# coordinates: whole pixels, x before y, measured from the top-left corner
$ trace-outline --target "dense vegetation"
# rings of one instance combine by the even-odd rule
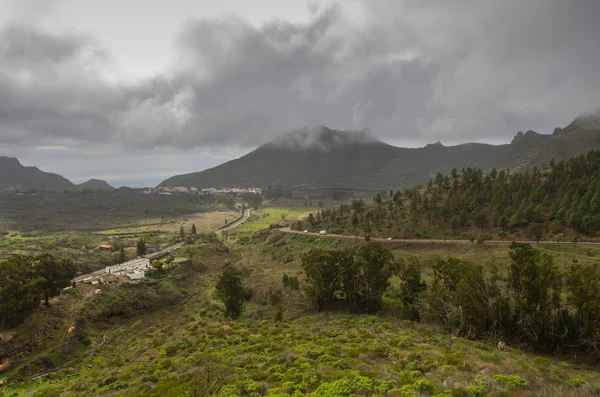
[[[515,173],[493,170],[487,174],[476,168],[463,169],[460,173],[454,168],[450,175],[439,174],[425,187],[418,187],[376,196],[373,204],[369,205],[362,201],[356,200],[349,205],[342,205],[338,208],[325,209],[297,224],[297,230],[306,228],[369,234],[387,234],[407,236],[424,235],[449,235],[495,233],[501,238],[511,234],[526,235],[532,239],[564,239],[568,234],[572,240],[580,233],[593,237],[600,233],[600,152],[592,151],[587,154],[557,163],[551,161],[547,168]]]
[[[382,298],[393,275],[400,276],[400,286],[388,291],[388,296],[400,302],[399,316],[411,320],[420,320],[437,324],[462,337],[473,338],[491,337],[504,339],[548,352],[590,352],[600,358],[598,330],[600,322],[596,314],[600,312],[600,277],[597,266],[574,263],[567,271],[561,273],[550,255],[542,254],[529,245],[513,243],[510,253],[511,260],[505,282],[496,268],[486,273],[482,266],[456,258],[440,259],[432,266],[433,276],[427,286],[422,280],[420,263],[415,260],[396,262],[389,250],[375,243],[369,243],[358,247],[336,250],[313,249],[303,255],[302,264],[308,280],[307,296],[318,310],[328,310],[342,306],[353,312],[359,311],[374,312],[381,307]]]
[[[512,262],[505,248],[465,244],[457,258],[437,261],[409,259],[421,252],[445,252],[449,248],[441,244],[408,250],[396,247],[393,253],[399,261],[390,267],[397,276],[370,277],[378,275],[361,262],[361,256],[390,258],[377,244],[329,239],[267,231],[240,236],[240,243],[230,240],[227,248],[213,236],[202,236],[177,254],[192,258],[192,264],[167,268],[140,285],[102,285],[102,293],[89,298],[85,288],[71,290],[60,298],[64,303],[87,301],[76,322],[76,328],[61,348],[43,349],[43,355],[19,358],[2,391],[8,396],[94,396],[98,395],[194,397],[208,395],[249,397],[254,396],[407,396],[468,397],[533,396],[537,395],[569,397],[595,395],[600,375],[592,368],[518,349],[523,344],[508,337],[503,351],[485,334],[469,334],[468,327],[457,330],[456,324],[423,316],[420,324],[403,321],[415,312],[419,316],[431,313],[426,307],[436,283],[452,292],[437,299],[448,305],[441,311],[452,313],[451,306],[478,308],[475,296],[481,258],[505,256],[508,264],[494,276],[489,266],[483,267],[486,286],[495,276],[502,296],[508,295],[508,272]],[[382,308],[375,314],[354,313],[343,284],[337,283],[334,303],[315,314],[311,291],[315,282],[302,271],[302,258],[329,258],[326,254],[338,255],[353,269],[359,269],[366,277],[343,278],[340,282],[356,283],[361,294],[378,279],[390,282],[381,298]],[[241,314],[235,321],[227,317],[219,282],[229,272],[238,293],[240,280],[245,291],[253,290],[251,299],[246,296]],[[541,249],[557,251],[556,258],[587,258],[588,247],[552,247]],[[41,380],[13,383],[20,375],[39,374],[42,368],[59,368]],[[534,248],[539,269],[543,268],[544,255]],[[512,251],[521,258],[520,249],[528,255],[530,247],[516,246]],[[455,332],[453,336],[428,323],[435,322]],[[567,289],[561,290],[566,306],[576,314],[567,300]],[[456,335],[482,339],[476,342]],[[59,308],[58,302],[43,312]],[[453,276],[462,280],[454,286]],[[477,321],[473,315],[465,323]],[[292,256],[292,262],[282,259]]]
[[[59,295],[62,288],[68,286],[70,281],[75,275],[76,269],[71,260],[66,258],[59,260],[48,254],[33,256],[14,255],[7,260],[0,262],[0,328],[10,327],[19,323],[30,313],[39,306],[42,300],[48,305],[49,299]]]

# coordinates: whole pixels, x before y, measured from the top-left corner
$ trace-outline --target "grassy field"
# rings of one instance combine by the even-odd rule
[[[282,274],[301,275],[298,254],[315,246],[332,247],[353,242],[263,232],[255,237],[239,236],[230,242],[229,249],[215,243],[202,243],[185,247],[185,254],[197,258],[203,270],[179,273],[174,268],[157,280],[159,294],[167,286],[182,293],[182,298],[167,305],[160,303],[102,321],[93,320],[87,312],[79,315],[76,329],[61,348],[43,349],[48,357],[40,357],[5,380],[9,385],[0,390],[6,396],[190,396],[194,384],[198,388],[207,380],[202,376],[210,372],[215,386],[212,394],[222,396],[446,396],[595,396],[600,382],[599,369],[556,358],[533,354],[510,346],[504,351],[497,349],[495,341],[471,341],[451,336],[433,327],[400,321],[390,300],[379,315],[352,315],[344,313],[313,313],[304,306],[301,291],[284,291],[281,304],[284,309],[282,322],[275,319],[277,308],[269,303],[267,292],[269,287],[280,288]],[[244,281],[253,291],[253,298],[245,304],[243,316],[235,322],[224,318],[221,304],[214,295],[214,274],[223,264],[229,262],[239,265],[245,273]],[[123,297],[132,305],[148,295],[146,287],[104,287],[102,294],[87,302],[90,312],[111,304],[118,288],[127,292]],[[12,384],[15,378],[62,362],[79,356],[73,363],[41,380]],[[471,246],[454,252],[455,256],[484,260],[486,247]],[[426,260],[438,254],[435,249],[430,255],[422,249],[395,247],[396,255],[418,255]],[[68,301],[85,300],[86,290],[79,290],[63,296],[64,311],[68,311]],[[92,356],[87,355],[105,339],[109,342]],[[76,344],[81,340],[89,340],[89,346]],[[40,310],[58,310],[58,302],[49,309]]]
[[[249,220],[236,228],[236,232],[253,232],[268,228],[272,224],[279,224],[283,221],[293,221],[301,219],[309,213],[317,209],[312,208],[292,207],[269,207],[252,211]]]
[[[149,220],[181,218],[186,215],[202,212],[210,212],[218,210],[231,210],[233,199],[204,196],[173,195],[169,196],[144,195],[125,188],[109,192],[100,191],[89,193],[42,192],[35,194],[19,196],[0,193],[0,230],[16,231],[51,232],[79,230],[88,231],[104,230],[119,227],[127,227],[147,224]]]
[[[211,232],[216,230],[224,225],[225,221],[230,222],[240,217],[240,213],[235,211],[224,210],[222,211],[199,212],[175,218],[171,218],[165,219],[162,223],[160,218],[145,220],[145,224],[138,226],[110,229],[97,232],[98,234],[107,235],[117,235],[137,233],[149,233],[154,232],[175,233],[179,233],[181,225],[186,233],[190,233],[192,225],[195,225],[198,233],[205,232]]]

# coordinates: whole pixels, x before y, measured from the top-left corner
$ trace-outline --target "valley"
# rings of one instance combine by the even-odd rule
[[[5,395],[44,396],[114,395],[201,395],[209,390],[219,390],[218,395],[345,395],[349,393],[397,396],[412,395],[479,395],[511,395],[592,396],[600,375],[592,365],[528,351],[518,344],[506,340],[506,347],[499,350],[496,340],[470,340],[447,333],[443,327],[404,321],[398,314],[402,309],[401,301],[391,293],[384,296],[383,309],[375,315],[346,313],[342,310],[314,313],[306,307],[303,289],[306,282],[299,255],[311,248],[336,249],[366,243],[286,234],[273,229],[250,235],[243,233],[226,233],[222,242],[203,237],[183,248],[192,261],[188,264],[155,276],[152,284],[104,286],[100,294],[84,299],[92,290],[83,285],[64,294],[48,308],[43,308],[19,330],[23,333],[13,344],[25,344],[24,335],[50,322],[57,323],[56,336],[28,344],[41,343],[33,360],[21,358],[11,372],[3,374],[5,383],[1,390]],[[422,263],[425,280],[432,280],[432,266],[437,259],[450,256],[480,264],[487,269],[508,267],[508,247],[431,244],[426,247],[395,244],[390,247],[397,258],[416,258]],[[224,317],[222,304],[214,292],[214,283],[223,264],[233,263],[242,268],[244,283],[254,293],[245,303],[242,315],[234,320]],[[560,269],[578,261],[593,262],[599,254],[598,248],[570,247],[548,247]],[[69,329],[76,303],[84,305],[76,312],[73,330],[62,340],[61,323]],[[299,289],[281,284],[284,277],[299,277]],[[391,279],[391,289],[402,287],[401,279]],[[47,340],[60,341],[64,344],[42,346]],[[118,296],[126,300],[120,304],[113,300]],[[57,366],[59,371],[44,372]],[[18,381],[32,376],[27,382]]]
[[[472,165],[442,170],[421,184],[395,181],[391,170],[380,174],[399,188],[384,190],[378,185],[350,187],[330,181],[311,191],[312,183],[267,185],[251,191],[238,184],[211,184],[243,188],[203,188],[184,184],[154,189],[10,190],[0,195],[1,218],[0,257],[0,397],[83,396],[277,396],[478,397],[513,396],[595,396],[600,388],[597,343],[599,230],[599,152],[588,153],[531,167],[525,159],[512,169],[485,169]],[[346,142],[325,131],[330,150],[363,150],[359,141]],[[529,132],[514,139],[544,145],[552,141]],[[446,149],[436,145],[425,148],[438,160]]]

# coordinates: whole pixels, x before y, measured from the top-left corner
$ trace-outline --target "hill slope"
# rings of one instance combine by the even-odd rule
[[[44,190],[54,190],[73,189],[74,185],[67,179],[59,175],[52,173],[48,173],[40,170],[36,167],[27,167],[22,165],[17,158],[4,157],[0,156],[0,190],[5,190],[11,188],[25,190],[31,189]]]
[[[76,186],[76,188],[81,190],[85,189],[102,190],[114,190],[114,187],[113,187],[105,181],[103,180],[93,179],[93,178],[89,180]]]
[[[511,168],[517,170],[532,169],[534,166],[539,168],[548,164],[552,159],[556,162],[562,161],[586,153],[591,150],[596,150],[600,149],[600,114],[577,117],[573,122],[563,129],[557,128],[550,139],[538,147],[533,149],[515,163]]]
[[[372,204],[354,200],[350,206],[343,204],[338,208],[324,209],[296,225],[296,229],[316,231],[324,229],[332,233],[360,234],[401,238],[458,236],[464,238],[483,236],[517,240],[527,238],[537,240],[574,240],[579,235],[587,235],[586,239],[600,235],[600,151],[591,151],[584,155],[573,157],[566,161],[557,162],[542,171],[538,169],[516,173],[503,170],[486,174],[481,169],[468,168],[463,172],[454,172],[450,175],[439,175],[431,181],[425,189],[416,187],[397,192],[390,196],[376,196]]]
[[[296,132],[270,142],[242,157],[205,171],[175,176],[162,182],[159,186],[194,186],[198,187],[235,186],[247,187],[276,185],[289,186],[301,186],[308,189],[335,188],[383,189],[405,187],[424,182],[438,173],[449,169],[475,166],[487,169],[507,167],[531,150],[549,140],[551,136],[538,134],[532,131],[517,136],[509,145],[493,145],[472,143],[448,147],[438,143],[415,149],[396,147],[379,141],[368,131],[336,131],[323,126]]]

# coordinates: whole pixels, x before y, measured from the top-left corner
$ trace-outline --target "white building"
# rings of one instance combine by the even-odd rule
[[[150,263],[150,259],[146,258],[137,258],[117,265],[111,266],[106,267],[106,273],[111,274],[117,274],[126,273],[129,271],[136,272],[143,272],[143,273],[151,267]]]

